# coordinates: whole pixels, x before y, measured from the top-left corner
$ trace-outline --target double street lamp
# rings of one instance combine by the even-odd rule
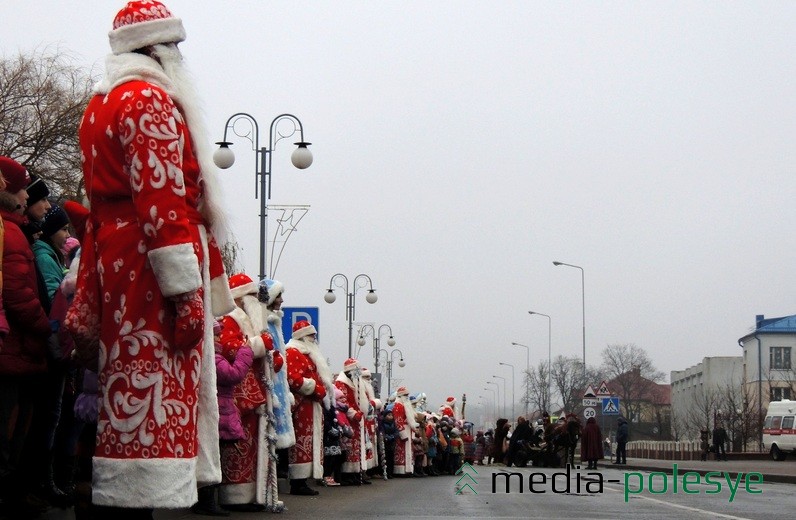
[[[402,368],[406,366],[403,356],[402,351],[397,348],[390,351],[389,354],[385,349],[380,349],[380,352],[384,352],[386,360],[387,368],[387,396],[389,397],[392,393],[392,368],[394,360],[394,355],[397,351],[400,356],[398,366]]]
[[[380,346],[382,330],[385,326],[389,331],[389,336],[387,340],[387,345],[392,348],[396,343],[390,325],[386,324],[382,324],[376,329],[372,324],[365,324],[360,329],[357,344],[361,347],[365,345],[365,337],[372,333],[373,335],[373,351],[375,374],[379,375],[380,357]],[[380,378],[378,381],[380,386]]]
[[[580,266],[557,261],[553,261],[553,266],[566,266],[578,269],[581,271],[582,285],[582,337],[583,359],[583,369],[584,381],[585,383],[586,367],[586,340],[585,317],[585,276],[584,269]]]
[[[347,296],[347,300],[346,307],[349,333],[348,350],[348,358],[352,358],[353,348],[353,322],[355,318],[355,296],[359,288],[369,287],[366,297],[366,301],[371,304],[376,303],[378,298],[373,287],[371,278],[366,274],[360,274],[355,277],[353,281],[353,289],[349,293],[349,280],[344,274],[339,273],[331,276],[329,288],[324,296],[324,300],[330,304],[336,302],[336,296],[333,289],[333,286],[343,289]]]
[[[225,125],[223,140],[216,143],[220,147],[213,153],[213,161],[220,169],[228,169],[235,163],[235,155],[229,147],[233,143],[227,140],[229,129],[237,136],[249,139],[256,154],[256,186],[255,197],[260,199],[260,246],[259,279],[272,276],[275,269],[269,274],[266,268],[268,205],[267,201],[271,198],[271,168],[272,152],[279,141],[299,134],[299,141],[294,143],[297,147],[290,156],[294,166],[299,169],[306,169],[313,163],[313,157],[308,147],[312,143],[304,142],[303,127],[299,119],[291,114],[282,114],[274,118],[270,125],[268,146],[259,147],[259,126],[255,118],[248,113],[240,112],[230,116]]]

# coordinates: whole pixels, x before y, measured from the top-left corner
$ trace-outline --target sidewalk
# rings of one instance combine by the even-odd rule
[[[777,461],[769,460],[740,460],[718,461],[710,460],[706,461],[694,460],[664,460],[633,458],[627,458],[627,465],[614,465],[607,459],[600,462],[600,467],[606,467],[617,468],[625,471],[629,470],[658,471],[671,474],[675,463],[679,474],[689,470],[703,474],[713,471],[726,472],[733,476],[739,473],[757,472],[762,474],[765,482],[787,483],[791,484],[796,483],[796,460]]]

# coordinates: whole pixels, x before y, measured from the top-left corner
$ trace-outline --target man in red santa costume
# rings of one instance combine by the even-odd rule
[[[106,60],[106,71],[86,109],[79,131],[85,186],[91,206],[91,218],[85,234],[73,310],[67,323],[83,350],[97,347],[99,360],[99,411],[96,451],[93,461],[93,502],[99,506],[136,511],[107,511],[99,516],[108,518],[151,517],[153,508],[183,508],[197,501],[197,487],[221,482],[212,324],[212,319],[233,309],[218,243],[225,240],[225,225],[206,134],[197,100],[176,45],[187,37],[181,21],[157,0],[137,0],[128,3],[115,17],[109,36],[112,53]]]
[[[440,406],[439,411],[440,415],[458,419],[455,408],[456,400],[453,396],[447,398],[445,402]]]
[[[323,425],[324,409],[331,409],[334,390],[332,374],[317,344],[317,330],[307,321],[297,321],[293,327],[292,338],[286,345],[287,376],[290,389],[294,397],[292,413],[296,442],[289,452],[289,472],[291,495],[317,495],[318,491],[311,489],[307,484],[307,478],[323,479]]]
[[[258,332],[250,316],[260,316],[260,305],[257,298],[258,286],[249,276],[241,273],[230,276],[229,285],[237,307],[221,320],[224,329],[239,330],[245,336],[254,356],[252,367],[242,382],[235,387],[234,395],[236,404],[240,411],[245,438],[234,443],[226,443],[222,446],[221,461],[224,478],[219,493],[219,500],[224,508],[235,511],[254,512],[266,510],[281,511],[284,506],[278,498],[278,490],[273,473],[273,453],[267,439],[268,435],[267,399],[272,363],[277,373],[283,367],[283,360],[279,352],[275,352],[273,339],[269,332]]]
[[[414,459],[412,451],[412,439],[414,431],[418,424],[415,418],[415,412],[409,398],[409,393],[406,387],[402,386],[397,389],[396,398],[393,408],[393,412],[395,424],[399,437],[396,441],[395,450],[394,475],[402,477],[411,477],[414,471]]]
[[[364,443],[365,453],[365,463],[364,467],[368,474],[373,474],[378,465],[378,459],[377,455],[378,449],[378,445],[376,433],[376,415],[381,408],[381,402],[375,396],[371,373],[367,367],[361,368],[361,380],[364,386],[368,402],[367,410],[365,413],[365,427],[366,439]]]
[[[360,366],[357,360],[349,357],[344,363],[343,369],[335,381],[335,386],[342,391],[349,406],[347,413],[348,418],[354,431],[350,444],[350,448],[346,454],[346,460],[342,463],[341,474],[341,485],[359,485],[363,483],[371,484],[370,482],[362,479],[362,473],[365,461],[363,441],[365,437],[364,410],[367,410],[368,403],[365,386],[361,381],[360,372]]]

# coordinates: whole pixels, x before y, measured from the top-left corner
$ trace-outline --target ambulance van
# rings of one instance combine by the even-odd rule
[[[796,401],[788,400],[774,401],[769,404],[763,427],[763,439],[764,449],[768,449],[773,460],[779,461],[783,461],[788,453],[796,453],[796,424],[794,424],[796,417]]]

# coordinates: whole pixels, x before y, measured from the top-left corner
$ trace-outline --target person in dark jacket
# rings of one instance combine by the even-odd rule
[[[716,461],[720,460],[727,461],[727,458],[725,449],[725,445],[728,439],[727,432],[721,423],[717,423],[714,428],[712,437],[713,439],[713,445]]]
[[[396,440],[398,436],[398,431],[396,427],[393,414],[391,410],[385,411],[380,425],[383,434],[385,453],[385,458],[387,469],[387,478],[392,479],[394,476],[394,457]]]
[[[584,460],[588,462],[587,469],[597,469],[597,461],[603,458],[602,436],[601,431],[594,417],[590,417],[587,422],[582,432],[580,441],[581,443],[581,464]]]
[[[9,331],[0,351],[0,495],[4,503],[9,503],[15,514],[23,515],[42,511],[48,505],[35,496],[30,472],[33,462],[24,458],[29,451],[44,450],[45,446],[24,446],[32,442],[28,437],[28,430],[35,411],[35,404],[47,367],[46,350],[51,331],[50,322],[40,300],[33,252],[20,226],[25,225],[26,219],[22,214],[28,197],[25,188],[29,180],[27,172],[18,162],[6,157],[0,157],[0,170],[6,182],[6,188],[0,194],[0,214],[4,226],[3,249],[3,280],[2,295]]]
[[[493,454],[495,463],[504,463],[504,459],[506,454],[504,450],[504,442],[507,438],[510,427],[508,420],[509,419],[501,418],[496,421]]]
[[[618,422],[618,428],[616,436],[617,447],[616,454],[616,460],[613,464],[626,464],[626,445],[629,439],[629,431],[627,422],[624,417],[619,417]]]
[[[533,430],[529,422],[523,417],[518,417],[518,421],[517,426],[510,439],[508,452],[506,458],[506,465],[510,467],[514,464],[518,464],[519,461],[515,460],[516,456],[523,446],[523,443],[530,440],[533,436]]]

